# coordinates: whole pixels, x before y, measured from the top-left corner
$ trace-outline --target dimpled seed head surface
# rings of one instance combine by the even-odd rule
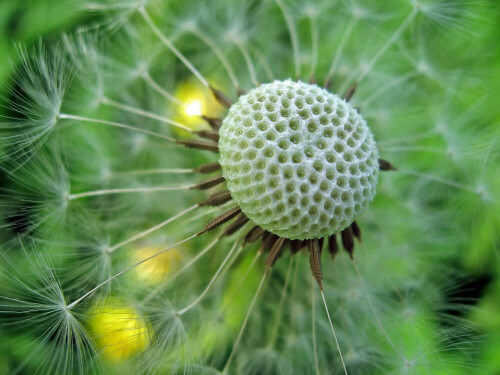
[[[378,175],[378,152],[372,135],[363,118],[347,103],[337,96],[315,85],[287,80],[261,85],[242,96],[229,110],[220,130],[219,151],[223,175],[233,198],[250,220],[267,231],[288,239],[312,239],[331,235],[349,226],[367,207],[374,196]]]

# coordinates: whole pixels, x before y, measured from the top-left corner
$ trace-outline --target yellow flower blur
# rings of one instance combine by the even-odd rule
[[[113,362],[118,362],[123,361],[145,349],[148,345],[150,341],[149,330],[147,324],[140,316],[135,309],[124,305],[118,301],[114,300],[103,305],[97,306],[92,309],[90,313],[89,323],[89,329],[93,334],[97,343],[101,347],[103,357]]]
[[[181,260],[181,252],[177,249],[172,249],[167,252],[160,255],[140,265],[135,268],[135,274],[140,280],[149,284],[155,284],[164,281],[172,270],[176,270],[180,264]],[[132,261],[135,263],[155,255],[164,249],[164,246],[144,246],[132,252]]]
[[[186,115],[191,116],[201,116],[203,112],[202,110],[202,106],[203,104],[201,100],[195,99],[191,100],[186,103],[184,111]]]
[[[177,87],[175,93],[175,97],[183,103],[183,105],[175,105],[174,110],[176,115],[174,120],[196,131],[207,127],[205,121],[201,119],[200,115],[206,115],[212,117],[216,117],[220,115],[222,111],[222,107],[217,102],[209,90],[196,82],[190,81],[186,81]],[[182,132],[182,130],[175,129],[180,132]]]

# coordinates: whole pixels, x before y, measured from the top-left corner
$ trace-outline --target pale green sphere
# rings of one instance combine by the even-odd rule
[[[372,134],[365,121],[355,109],[340,97],[312,84],[287,80],[264,84],[243,95],[229,110],[220,130],[219,151],[223,175],[233,198],[250,220],[267,231],[288,239],[312,239],[332,235],[344,229],[360,216],[374,198],[379,171],[378,160],[379,155]]]

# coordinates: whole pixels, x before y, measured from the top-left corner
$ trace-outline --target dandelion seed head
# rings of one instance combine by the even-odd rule
[[[20,83],[18,87],[12,89],[11,94],[12,98],[9,106],[12,112],[11,121],[0,125],[1,131],[6,131],[6,135],[0,138],[0,148],[3,153],[7,153],[18,158],[23,158],[27,155],[26,148],[32,146],[38,150],[45,142],[56,127],[66,89],[68,78],[71,74],[71,65],[65,55],[61,53],[60,48],[55,48],[49,51],[40,45],[34,55],[30,55],[24,48],[18,47],[21,60],[21,68],[19,68]]]
[[[232,106],[222,125],[220,144],[222,170],[232,196],[250,219],[263,228],[282,237],[293,239],[318,238],[336,233],[346,228],[363,212],[374,197],[378,174],[378,154],[373,137],[365,121],[347,102],[315,85],[289,81],[276,81],[271,84],[265,84],[251,91]]]

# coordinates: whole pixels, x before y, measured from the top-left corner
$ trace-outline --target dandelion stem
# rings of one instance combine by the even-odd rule
[[[381,95],[389,90],[394,87],[418,75],[420,73],[413,71],[415,72],[410,72],[395,79],[389,82],[385,85],[381,87],[361,103],[360,107],[365,107],[369,105],[373,100],[378,99]]]
[[[165,117],[137,108],[120,103],[112,100],[108,98],[104,97],[101,101],[102,104],[119,109],[144,117],[153,119],[184,130],[189,132],[193,132],[190,128],[184,125]]]
[[[311,278],[311,293],[312,315],[312,328],[313,348],[313,352],[314,356],[315,366],[316,375],[320,375],[319,362],[317,350],[316,326],[316,325],[315,302],[315,277]]]
[[[275,0],[276,4],[280,9],[283,15],[290,37],[292,45],[294,60],[295,69],[295,73],[296,79],[300,79],[300,60],[298,40],[296,29],[292,19],[289,14],[286,10],[282,0]]]
[[[182,106],[184,103],[168,92],[164,89],[150,76],[149,72],[145,72],[142,76],[145,82],[155,91],[166,99],[175,103],[178,105]]]
[[[413,143],[418,140],[434,137],[438,135],[435,131],[429,131],[424,133],[416,134],[412,134],[408,136],[402,137],[400,137],[396,139],[393,139],[383,140],[376,143],[381,146],[384,145],[388,145],[401,144],[401,142],[404,142],[409,141]]]
[[[272,82],[275,78],[270,66],[258,49],[250,47],[249,45],[249,48],[254,56],[257,58],[258,62],[259,63],[266,74],[267,78]]]
[[[240,288],[241,287],[248,276],[248,275],[253,268],[256,263],[256,262],[260,257],[262,254],[262,252],[258,251],[255,255],[250,264],[245,271],[245,273],[239,279],[239,281],[230,297],[229,298],[225,308],[223,309],[227,309],[230,305],[232,301],[237,294]]]
[[[383,152],[389,152],[393,153],[404,152],[426,152],[440,154],[446,155],[446,152],[442,150],[436,148],[428,147],[420,147],[422,146],[410,147],[403,146],[401,147],[380,147],[379,150]]]
[[[440,177],[427,174],[402,168],[398,167],[398,172],[400,172],[419,177],[427,179],[433,181],[465,191],[475,194],[480,194],[479,191],[471,187],[466,186],[462,184],[457,183],[453,181],[449,181]]]
[[[267,275],[268,275],[270,268],[268,267],[264,273],[261,279],[255,294],[252,300],[249,308],[243,322],[238,335],[234,344],[232,350],[224,367],[222,371],[222,375],[226,375],[227,374],[237,349],[242,338],[243,334],[251,314],[255,306],[256,301],[260,293]]]
[[[179,186],[173,186],[153,187],[127,188],[105,189],[72,194],[69,194],[67,198],[69,200],[74,200],[87,197],[91,197],[98,196],[115,194],[134,193],[139,193],[144,192],[148,193],[150,192],[173,191],[189,190],[193,185],[181,185]]]
[[[144,7],[139,8],[139,12],[145,21],[146,23],[168,49],[183,63],[202,84],[208,88],[209,84],[203,76],[192,64],[172,43],[159,29],[155,24],[147,11]]]
[[[388,50],[401,35],[406,29],[414,19],[418,12],[418,8],[414,7],[410,13],[401,24],[394,32],[390,38],[389,38],[372,59],[363,69],[361,73],[356,82],[358,83],[370,72],[373,67],[384,53]]]
[[[212,215],[216,213],[219,213],[221,208],[224,208],[228,206],[228,202],[225,202],[227,203],[220,206],[215,207],[206,211],[202,211],[202,212],[192,217],[193,218],[186,219],[185,224],[187,224],[196,220],[202,217]]]
[[[371,311],[381,331],[389,344],[401,359],[407,361],[405,357],[399,352],[396,346],[388,333],[384,327],[375,309],[368,292],[356,262],[352,259],[352,264],[353,264],[361,284],[364,293],[366,297]]]
[[[89,296],[93,293],[100,288],[126,272],[164,253],[192,239],[198,236],[195,234],[161,251],[130,266],[126,268],[109,278],[102,282],[98,285],[67,306],[66,309],[70,310],[80,302]]]
[[[329,322],[335,341],[337,348],[342,364],[345,375],[348,375],[344,361],[342,354],[337,337],[335,331],[330,315],[329,311],[324,294],[324,290],[320,290],[320,291],[324,305],[328,318]]]
[[[254,65],[246,47],[243,43],[236,43],[237,48],[238,48],[243,56],[249,71],[250,77],[252,82],[255,86],[259,86],[260,84],[256,76]]]
[[[112,177],[117,177],[130,176],[139,175],[162,174],[179,174],[192,173],[196,171],[193,169],[177,169],[167,168],[165,169],[147,169],[137,170],[122,172],[116,172],[112,173]]]
[[[483,154],[481,164],[480,174],[479,179],[482,180],[484,179],[484,175],[487,170],[488,165],[488,161],[491,161],[490,157],[492,153],[498,146],[498,136],[495,136],[490,143],[485,153]]]
[[[202,293],[190,304],[176,313],[180,316],[184,314],[190,310],[195,306],[203,299],[217,279],[223,268],[230,258],[237,246],[240,241],[236,241],[227,255],[219,267],[206,287]],[[242,247],[240,244],[240,248]]]
[[[240,90],[240,86],[232,67],[228,60],[217,45],[208,35],[201,32],[196,27],[189,31],[198,38],[209,47],[219,60],[224,67],[230,78],[235,89],[238,91]]]
[[[139,132],[149,135],[167,140],[173,142],[177,142],[175,139],[158,133],[121,123],[104,120],[93,118],[86,117],[75,115],[61,113],[58,116],[59,119],[67,119],[94,123],[112,126]]]
[[[339,44],[336,49],[336,52],[332,61],[329,71],[325,80],[325,83],[330,81],[339,61],[343,51],[343,49],[352,32],[357,21],[357,18],[351,18],[342,36]]]
[[[188,269],[194,264],[214,246],[221,238],[217,238],[214,240],[199,253],[178,271],[174,274],[166,279],[166,280],[147,295],[141,302],[138,306],[142,306],[149,301],[164,288],[165,288],[167,284],[171,282]]]
[[[279,327],[281,322],[281,318],[283,310],[289,282],[291,273],[292,265],[294,261],[295,257],[290,257],[290,259],[286,275],[284,284],[282,288],[282,292],[281,294],[279,306],[277,312],[274,326],[273,331],[271,335],[270,346],[271,348],[275,346],[278,335]]]
[[[312,81],[314,80],[317,63],[318,49],[318,37],[317,28],[316,17],[312,15],[308,15],[310,25],[311,35],[312,50],[311,53],[311,66],[309,76],[309,80]]]
[[[150,228],[131,237],[113,246],[109,247],[107,251],[111,253],[117,249],[122,247],[138,239],[142,238],[159,229],[165,226],[179,218],[194,210],[199,205],[193,205],[172,217]]]

